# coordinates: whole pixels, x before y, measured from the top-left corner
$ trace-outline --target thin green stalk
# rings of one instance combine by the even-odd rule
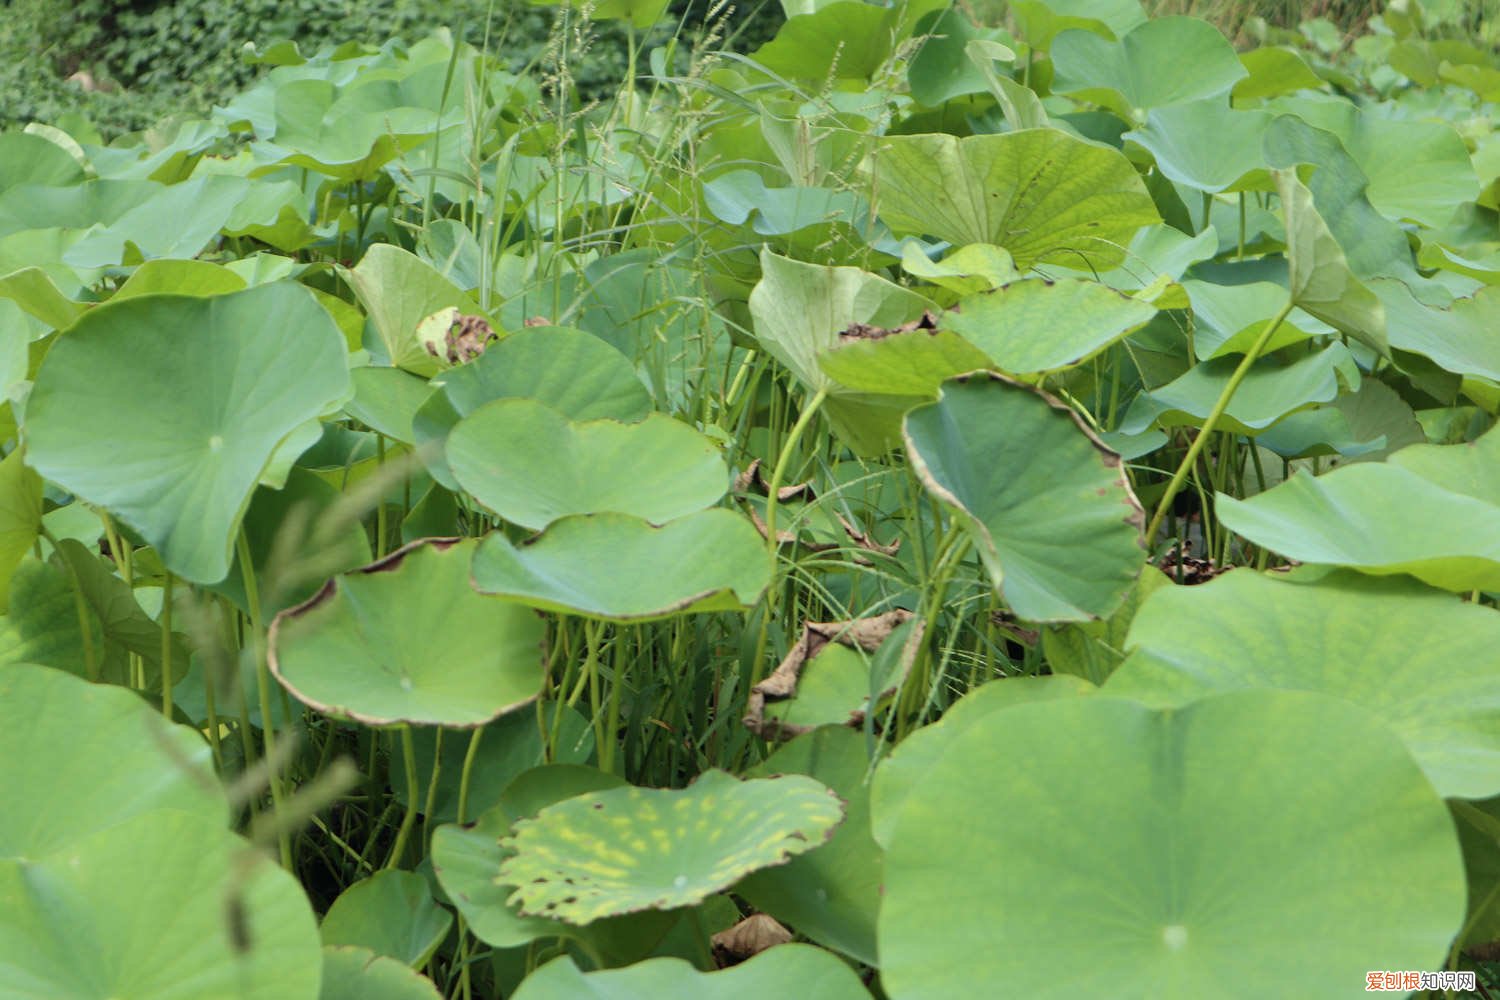
[[[432,770],[424,803],[423,814],[421,844],[425,846],[429,841],[429,829],[432,817],[434,813],[441,770],[441,756],[444,731],[440,726],[436,732]],[[416,789],[411,789],[413,795]]]
[[[251,640],[255,660],[258,700],[262,718],[263,754],[269,765],[268,780],[276,823],[278,845],[282,866],[288,870],[293,868],[289,834],[281,820],[283,793],[281,780],[273,763],[277,760],[275,727],[271,712],[269,671],[265,660],[264,631],[257,582],[247,535],[243,527],[237,537],[236,545],[246,599],[250,614]],[[248,733],[244,740],[248,747]]]
[[[606,728],[607,739],[600,752],[600,769],[607,773],[614,773],[615,753],[618,741],[621,700],[624,687],[624,671],[623,636],[617,632],[614,644],[615,655],[613,665],[613,675],[610,687]]]
[[[776,580],[779,557],[779,546],[777,530],[778,494],[793,453],[802,435],[810,424],[829,393],[825,386],[819,389],[803,408],[783,443],[775,466],[768,482],[765,523],[772,582],[765,591],[765,609],[761,620],[752,669],[751,685],[762,680],[769,625],[778,592]]]
[[[602,622],[591,619],[585,622],[585,653],[584,676],[587,680],[590,700],[591,719],[595,732],[595,744],[599,757],[601,770],[610,771],[613,757],[613,736],[606,732],[601,693],[601,681],[599,675],[599,653]]]
[[[1226,385],[1171,480],[1147,529],[1145,537],[1150,546],[1175,497],[1233,397],[1254,363],[1295,306],[1290,297],[1247,352]]]
[[[467,821],[467,808],[471,776],[484,730],[482,726],[473,730],[462,766],[456,813],[456,822],[461,825]]]
[[[172,648],[172,611],[174,576],[169,569],[165,574],[163,587],[162,604],[159,620],[162,635],[160,664],[162,693],[162,710],[165,717],[170,720],[173,715]]]
[[[383,869],[391,869],[397,865],[405,851],[408,839],[415,822],[417,807],[417,770],[415,760],[415,754],[410,725],[404,723],[400,728],[400,739],[405,772],[408,803],[396,836],[395,842]]]

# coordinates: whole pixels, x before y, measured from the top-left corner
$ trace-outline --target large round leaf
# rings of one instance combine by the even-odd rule
[[[219,297],[145,296],[94,308],[56,342],[42,365],[26,408],[27,459],[43,476],[121,518],[155,546],[168,569],[195,583],[215,584],[228,573],[234,535],[255,486],[284,438],[340,403],[350,390],[343,338],[328,314],[305,288],[289,283],[274,283]]]
[[[600,918],[650,909],[668,909],[695,905],[756,870],[780,864],[823,843],[843,818],[844,804],[821,783],[799,775],[742,782],[722,771],[709,770],[686,789],[622,788],[577,796],[542,810],[534,818],[518,822],[503,846],[515,852],[501,864],[497,881],[517,887],[511,897],[523,914],[543,915],[581,925]]]
[[[625,968],[583,973],[569,957],[558,958],[529,976],[515,995],[515,1000],[660,1000],[664,998],[691,998],[695,1000],[740,1000],[747,997],[806,997],[821,1000],[868,1000],[869,996],[852,967],[827,952],[802,944],[784,944],[770,949],[742,964],[716,972],[702,973],[683,959],[657,958]]]
[[[1208,21],[1189,17],[1161,17],[1139,24],[1116,43],[1087,31],[1065,31],[1054,39],[1050,54],[1054,65],[1053,90],[1102,105],[1128,119],[1141,120],[1148,110],[1191,101],[1227,95],[1237,81],[1248,75],[1227,39]]]
[[[1500,590],[1500,474],[1500,432],[1491,431],[1468,445],[1414,445],[1393,454],[1386,462],[1349,465],[1320,476],[1301,474],[1247,501],[1218,494],[1215,508],[1226,527],[1260,545],[1302,562],[1341,565],[1378,575],[1407,573],[1440,588],[1457,591]]]
[[[1061,279],[1053,281],[1031,280],[1012,283],[994,291],[968,297],[961,302],[957,310],[941,317],[942,327],[955,332],[984,351],[998,369],[1015,374],[1046,373],[1075,366],[1153,318],[1157,310],[1151,305],[1093,281]]]
[[[1009,677],[987,683],[967,693],[936,722],[923,727],[902,741],[897,752],[888,757],[877,770],[870,795],[873,811],[871,830],[874,838],[883,848],[888,847],[905,798],[921,785],[928,770],[941,759],[951,741],[967,729],[995,713],[1023,703],[1091,695],[1098,690],[1094,685],[1079,678],[1055,675]]]
[[[323,948],[322,985],[318,1000],[441,1000],[441,995],[431,981],[396,960],[365,948],[352,946],[330,947]]]
[[[1126,644],[1134,652],[1110,679],[1105,691],[1159,705],[1177,705],[1216,691],[1265,687],[1319,691],[1363,705],[1401,737],[1440,795],[1479,799],[1500,794],[1500,680],[1491,661],[1500,644],[1500,613],[1402,579],[1375,580],[1342,573],[1310,585],[1280,581],[1248,571],[1235,571],[1197,587],[1167,587],[1144,604],[1133,623]]]
[[[1269,112],[1233,110],[1221,97],[1151,109],[1143,127],[1124,136],[1150,151],[1159,170],[1170,179],[1202,192],[1258,190],[1268,186],[1262,149],[1263,135],[1273,117]]]
[[[248,843],[222,828],[223,819],[158,809],[73,841],[61,851],[26,859],[0,861],[0,983],[7,996],[59,998],[150,998],[154,1000],[284,1000],[317,996],[321,964],[320,946],[311,907],[295,879]]]
[[[686,424],[660,413],[633,424],[606,419],[575,423],[551,407],[531,399],[501,399],[484,405],[452,430],[446,448],[449,466],[461,487],[481,503],[512,523],[537,530],[568,514],[617,512],[660,523],[710,507],[726,493],[730,479],[716,444]]]
[[[542,609],[607,619],[644,621],[692,612],[741,609],[753,603],[770,580],[763,539],[746,519],[722,508],[686,516],[660,527],[620,514],[581,515],[564,518],[533,539],[517,545],[498,532],[489,534],[475,554],[472,569],[473,584],[479,591]]]
[[[1140,538],[1143,515],[1125,477],[1118,456],[1106,449],[1065,406],[1038,392],[993,374],[978,373],[945,384],[941,400],[912,411],[904,421],[908,456],[927,490],[952,509],[968,530],[995,585],[1020,617],[1035,621],[1081,620],[1108,615],[1120,603],[1145,561]]]
[[[64,848],[69,842],[148,811],[168,809],[199,815],[222,825],[227,821],[227,807],[212,767],[208,745],[199,733],[167,722],[134,692],[117,687],[90,684],[63,672],[27,664],[12,664],[0,669],[0,786],[6,790],[8,806],[0,811],[0,857],[38,857]]]
[[[598,336],[565,327],[528,327],[491,346],[477,359],[433,378],[432,384],[441,388],[416,410],[412,418],[412,435],[432,476],[449,489],[458,490],[442,450],[448,435],[460,420],[492,400],[518,397],[536,399],[574,420],[612,418],[627,421],[642,419],[651,411],[652,399],[628,358]]]
[[[1234,692],[1163,712],[1109,698],[1065,699],[1007,708],[959,734],[902,804],[886,856],[885,897],[878,928],[883,983],[893,1000],[1012,994],[1036,998],[1258,998],[1285,995],[1332,997],[1358,994],[1369,969],[1439,969],[1463,918],[1465,886],[1457,840],[1447,809],[1395,736],[1350,703],[1303,692]]]
[[[353,884],[341,893],[326,913],[320,926],[320,936],[325,946],[342,945],[357,946],[413,967],[423,967],[441,942],[453,923],[452,914],[433,899],[428,879],[414,872],[386,869]]]
[[[1006,133],[965,137],[934,134],[886,137],[874,153],[877,209],[886,223],[899,233],[931,236],[959,246],[974,243],[995,244],[1008,250],[1021,270],[1048,259],[1077,266],[1081,257],[1100,270],[1120,265],[1135,231],[1160,219],[1137,171],[1121,153],[1048,127]]]
[[[516,820],[535,815],[545,807],[577,795],[620,787],[624,780],[591,768],[552,764],[528,770],[509,785],[499,803],[465,826],[446,824],[435,830],[432,845],[433,868],[439,882],[478,939],[500,948],[517,948],[537,939],[559,937],[579,940],[611,964],[625,964],[645,956],[657,946],[678,915],[654,912],[602,919],[583,928],[543,917],[524,916],[509,899],[512,889],[495,881],[500,865],[511,853],[504,844]]]
[[[374,725],[405,723],[467,727],[479,726],[535,698],[542,685],[544,624],[535,613],[481,597],[468,586],[468,569],[477,541],[433,540],[410,545],[371,566],[332,581],[310,600],[277,616],[271,627],[269,660],[272,672],[295,697],[320,711]]]

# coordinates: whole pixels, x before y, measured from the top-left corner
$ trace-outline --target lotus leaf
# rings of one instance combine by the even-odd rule
[[[822,1000],[866,1000],[869,995],[852,969],[835,957],[806,945],[789,944],[773,948],[735,967],[707,974],[680,959],[657,958],[622,969],[583,973],[569,957],[558,958],[531,975],[515,995],[517,1000],[651,1000],[662,997],[692,997],[696,1000],[730,1000],[750,996],[814,996]]]
[[[906,451],[925,488],[958,516],[973,540],[993,583],[1020,617],[1036,621],[1084,620],[1109,614],[1117,607],[1145,562],[1140,536],[1143,514],[1121,470],[1119,457],[1108,451],[1067,407],[1040,393],[995,375],[978,374],[946,383],[940,401],[912,410],[905,422]]]
[[[517,545],[498,532],[490,534],[473,556],[472,580],[478,591],[542,609],[620,621],[647,621],[686,613],[741,609],[753,603],[769,582],[763,540],[748,521],[724,509],[714,509],[682,517],[659,527],[623,514],[573,515],[553,523],[540,536]],[[600,565],[631,567],[631,576],[599,574]]]
[[[646,909],[667,909],[694,905],[757,870],[783,863],[822,844],[844,817],[843,803],[821,783],[799,775],[741,781],[721,771],[709,770],[686,789],[651,789],[628,787],[579,795],[544,809],[533,818],[519,821],[503,845],[515,852],[501,864],[497,881],[516,887],[512,895],[524,915],[547,916],[577,924]]]
[[[1400,736],[1437,791],[1446,797],[1487,798],[1500,792],[1500,719],[1500,692],[1485,653],[1500,641],[1500,615],[1400,578],[1378,580],[1346,574],[1303,585],[1236,570],[1199,587],[1168,588],[1145,602],[1124,645],[1134,652],[1107,684],[1106,693],[1131,697],[1159,706],[1178,705],[1217,691],[1266,687],[1318,691],[1362,705]]]
[[[498,399],[476,410],[453,429],[446,444],[447,462],[462,489],[509,522],[538,531],[566,515],[611,512],[629,514],[658,524],[714,505],[728,489],[729,476],[716,444],[686,424],[660,413],[631,424],[608,419],[575,423],[547,405],[530,399]]]
[[[94,308],[51,348],[26,405],[27,463],[48,479],[113,513],[155,545],[168,569],[195,583],[215,584],[227,575],[234,538],[254,487],[284,439],[299,427],[340,405],[350,390],[343,341],[332,321],[307,290],[288,283],[274,283],[219,297],[148,296]]]
[[[1008,251],[1022,270],[1046,261],[1076,264],[1080,257],[1102,271],[1124,260],[1124,249],[1138,229],[1160,219],[1138,173],[1120,153],[1051,128],[1035,128],[1010,133],[959,137],[936,134],[886,137],[873,153],[876,210],[894,232],[935,237],[960,246],[973,243],[995,244]]]
[[[1046,997],[1104,996],[1168,998],[1261,996],[1290,974],[1309,995],[1332,996],[1360,989],[1369,968],[1437,968],[1463,918],[1465,888],[1457,842],[1447,810],[1397,738],[1354,704],[1305,692],[1249,691],[1224,694],[1164,712],[1107,697],[1064,699],[1011,707],[977,722],[953,738],[899,807],[886,856],[885,895],[878,932],[883,984],[894,1000],[954,997],[981,981],[989,989]],[[999,781],[975,760],[1004,761],[1026,779]],[[1371,864],[1414,876],[1397,884],[1369,882]]]
[[[468,586],[468,567],[477,541],[433,540],[404,547],[385,559],[329,583],[309,601],[278,616],[270,629],[270,669],[295,697],[321,711],[375,725],[406,723],[468,727],[478,726],[533,700],[541,688],[543,622],[525,609],[500,605],[475,594]]]

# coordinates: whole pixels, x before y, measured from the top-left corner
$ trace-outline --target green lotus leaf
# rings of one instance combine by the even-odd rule
[[[515,1000],[654,1000],[665,997],[690,997],[694,1000],[738,1000],[745,997],[815,996],[821,1000],[867,1000],[869,995],[852,968],[840,959],[812,946],[790,943],[772,948],[737,966],[705,974],[680,958],[655,958],[626,968],[583,973],[569,956],[556,959],[529,976],[515,994]]]
[[[1194,316],[1193,349],[1198,359],[1209,360],[1231,354],[1244,354],[1255,342],[1268,324],[1286,303],[1287,289],[1271,281],[1254,281],[1241,284],[1222,284],[1192,278],[1183,280],[1182,285],[1190,300]],[[1267,355],[1316,335],[1332,333],[1333,329],[1299,310],[1293,310],[1262,349],[1262,355]]]
[[[1121,263],[1133,234],[1143,226],[1160,221],[1158,213],[1137,171],[1122,154],[1049,127],[965,138],[934,134],[885,137],[873,154],[878,213],[895,233],[934,237],[961,246],[973,243],[995,244],[1007,250],[1022,271],[1042,261],[1077,264],[1080,257],[1102,271]]]
[[[79,837],[53,853],[0,861],[0,979],[13,997],[150,997],[154,1000],[201,1000],[206,997],[265,1000],[315,996],[320,981],[321,955],[313,913],[296,879],[245,841],[223,829],[224,818],[161,809],[137,814]],[[92,764],[111,759],[108,750]]]
[[[438,375],[431,383],[442,388],[417,409],[412,420],[412,434],[434,479],[453,491],[459,489],[440,447],[457,422],[489,401],[506,398],[531,398],[547,405],[574,421],[611,418],[628,422],[644,418],[652,410],[652,398],[624,354],[594,335],[564,327],[528,327],[490,346],[478,359]]]
[[[1451,223],[1460,205],[1480,197],[1480,185],[1467,146],[1457,130],[1448,122],[1434,119],[1385,117],[1349,101],[1310,96],[1277,101],[1276,108],[1296,115],[1310,125],[1334,134],[1368,179],[1367,197],[1376,210],[1394,222],[1411,221],[1433,229]]]
[[[100,225],[93,219],[89,230],[63,254],[63,260],[72,267],[87,269],[160,258],[192,258],[210,245],[253,185],[244,178],[221,175],[204,175],[166,186],[152,184],[153,193],[108,223]]]
[[[607,419],[575,423],[545,404],[529,399],[500,399],[481,407],[454,427],[446,446],[447,461],[460,486],[480,503],[510,522],[538,531],[566,515],[606,512],[625,513],[657,524],[713,506],[729,488],[729,475],[717,445],[688,425],[664,414],[654,413],[636,423]]]
[[[443,825],[434,832],[431,857],[438,881],[467,922],[472,933],[482,941],[500,948],[521,947],[537,939],[557,937],[582,941],[611,964],[624,964],[646,956],[658,945],[678,916],[655,911],[618,918],[607,918],[582,927],[543,917],[523,916],[509,899],[512,888],[496,882],[496,872],[511,852],[502,845],[517,820],[534,816],[547,806],[582,794],[623,787],[623,779],[589,768],[571,765],[552,764],[534,768],[516,778],[498,803],[469,825]]]
[[[0,135],[0,192],[20,185],[65,186],[83,182],[86,172],[77,160],[58,144],[40,136],[25,132],[11,131]]]
[[[1235,84],[1230,96],[1237,106],[1306,89],[1317,90],[1324,86],[1324,82],[1295,49],[1266,45],[1240,54],[1240,60],[1249,75]]]
[[[1500,290],[1492,286],[1481,289],[1470,297],[1457,299],[1448,308],[1434,308],[1417,300],[1407,285],[1396,280],[1378,279],[1368,284],[1384,309],[1387,340],[1393,349],[1421,355],[1447,370],[1462,375],[1500,379],[1500,341],[1493,332],[1500,321]]]
[[[1218,494],[1215,509],[1227,528],[1262,546],[1303,562],[1345,566],[1375,575],[1409,574],[1434,586],[1451,591],[1500,590],[1500,484],[1493,470],[1500,467],[1500,434],[1492,431],[1467,445],[1413,445],[1392,455],[1383,463],[1362,463],[1339,468],[1322,476],[1296,475],[1273,489],[1245,501]]]
[[[1011,7],[1021,29],[1021,34],[1032,47],[1044,51],[1048,50],[1057,35],[1065,30],[1081,30],[1090,31],[1110,40],[1124,35],[1147,19],[1139,0],[1013,0]]]
[[[456,308],[465,315],[481,315],[481,310],[471,297],[417,256],[392,244],[374,244],[369,249],[356,267],[341,270],[366,311],[391,364],[423,377],[431,377],[447,367],[447,363],[427,351],[418,334],[421,321],[445,308]]]
[[[1385,312],[1380,300],[1353,272],[1342,247],[1319,214],[1311,192],[1291,171],[1277,170],[1272,172],[1281,198],[1286,227],[1290,293],[1295,304],[1313,316],[1358,339],[1379,352],[1388,353]]]
[[[819,356],[840,344],[840,334],[855,327],[894,328],[920,316],[935,303],[887,280],[854,267],[825,267],[788,259],[764,249],[760,256],[762,277],[748,297],[756,341],[784,366],[810,391],[827,390],[830,394],[823,411],[839,436],[859,455],[878,455],[889,449],[898,437],[901,414],[921,398],[894,400],[851,391],[837,384],[819,368]]]
[[[374,725],[401,723],[470,727],[481,725],[534,700],[542,685],[544,624],[539,617],[521,608],[505,606],[476,595],[468,585],[468,566],[479,542],[448,539],[414,543],[363,569],[328,582],[311,600],[279,614],[270,626],[270,670],[296,698],[320,711]]]
[[[869,336],[843,336],[837,345],[819,355],[818,364],[823,373],[845,388],[856,392],[932,399],[944,381],[954,376],[990,366],[990,358],[981,350],[954,332],[939,329],[882,331]]]
[[[340,946],[323,948],[322,984],[318,1000],[441,1000],[442,996],[431,981],[396,960],[362,947]]]
[[[65,296],[45,271],[35,267],[26,267],[0,277],[0,297],[11,299],[25,311],[55,329],[65,329],[85,312],[85,306]]]
[[[387,869],[352,884],[341,893],[326,913],[319,928],[324,946],[344,945],[361,947],[414,968],[422,968],[445,937],[453,921],[452,914],[433,899],[427,878],[416,873]]]
[[[575,515],[558,520],[538,537],[516,545],[499,532],[489,534],[475,554],[472,569],[473,585],[480,591],[537,608],[617,621],[647,621],[689,613],[744,609],[755,602],[770,580],[763,538],[746,519],[724,509],[712,509],[680,518],[660,527],[620,514]]]
[[[285,438],[341,403],[350,391],[343,337],[306,288],[279,282],[220,297],[150,296],[95,307],[54,344],[40,369],[28,401],[24,427],[28,463],[49,480],[116,515],[155,547],[169,570],[194,583],[215,584],[228,573],[234,536],[254,488]]]
[[[99,626],[99,642],[93,647],[101,662],[102,677],[109,679],[130,677],[132,669],[131,658],[138,658],[140,671],[149,689],[161,689],[162,629],[140,606],[135,590],[116,574],[114,565],[73,538],[57,539],[53,562],[65,570],[72,588]],[[172,682],[179,681],[188,669],[189,652],[179,637],[173,637]]]
[[[1136,26],[1115,43],[1089,31],[1064,31],[1053,40],[1050,53],[1054,68],[1052,90],[1108,108],[1127,120],[1140,121],[1153,109],[1227,95],[1238,81],[1247,75],[1232,46],[1212,23],[1193,17],[1157,17]]]
[[[1035,91],[995,68],[996,61],[1011,62],[1015,57],[1015,52],[1001,43],[980,38],[969,41],[963,52],[991,93],[1012,131],[1034,128],[1047,127],[1050,123],[1050,116]]]
[[[1002,31],[977,27],[961,10],[950,8],[929,13],[917,24],[915,34],[924,41],[908,64],[907,73],[911,95],[918,103],[934,107],[954,97],[985,92],[990,86],[980,67],[966,56],[968,43],[975,40],[991,41],[997,44],[1006,37]]]
[[[843,803],[821,783],[800,775],[741,781],[722,771],[709,770],[686,789],[621,788],[575,796],[516,823],[503,846],[515,852],[501,864],[497,881],[516,887],[511,896],[523,915],[548,916],[581,926],[597,919],[649,909],[667,910],[697,904],[759,869],[781,864],[824,843],[844,816]]]
[[[1123,136],[1150,151],[1159,170],[1172,180],[1199,191],[1212,192],[1259,190],[1269,187],[1262,151],[1262,138],[1274,115],[1264,111],[1239,111],[1231,109],[1220,97],[1154,108],[1148,112],[1144,126]]]
[[[1411,248],[1403,228],[1383,217],[1369,200],[1369,177],[1333,133],[1313,126],[1295,115],[1281,114],[1268,125],[1262,142],[1266,164],[1280,172],[1297,174],[1276,181],[1279,192],[1284,183],[1294,192],[1300,183],[1307,191],[1297,192],[1292,210],[1298,217],[1290,218],[1286,226],[1289,254],[1300,252],[1306,259],[1299,268],[1330,271],[1318,282],[1332,286],[1323,297],[1336,302],[1341,288],[1333,279],[1334,249],[1343,254],[1342,266],[1361,281],[1390,276],[1419,286],[1422,282],[1411,262]],[[1293,264],[1295,289],[1299,265]],[[1283,192],[1283,214],[1288,210]],[[1299,252],[1296,241],[1303,241]]]
[[[346,572],[369,563],[373,556],[363,523],[341,518],[339,491],[314,472],[294,467],[281,490],[261,486],[252,497],[243,522],[262,614],[270,616],[313,597],[331,575]],[[210,589],[223,595],[248,614],[244,575],[237,552],[228,576]]]
[[[92,680],[128,684],[129,675],[112,672],[102,661],[103,631],[96,617],[86,613],[80,618],[77,607],[78,596],[66,570],[61,565],[41,561],[29,555],[20,561],[12,575],[7,612],[0,620],[0,664],[30,663],[50,667]]]
[[[903,246],[902,268],[908,273],[961,295],[992,290],[1020,278],[1010,255],[1004,249],[988,244],[970,244],[948,253],[941,261],[933,261],[911,240]]]
[[[789,17],[773,39],[751,53],[749,58],[769,70],[786,78],[823,80],[831,76],[847,80],[869,80],[891,57],[895,29],[906,18],[914,20],[934,5],[929,2],[911,4],[911,10],[838,0],[812,12]]]
[[[744,878],[734,890],[758,910],[768,913],[810,939],[869,965],[879,965],[875,945],[875,923],[881,900],[882,852],[870,832],[869,755],[864,734],[842,726],[829,726],[802,735],[782,747],[746,774],[753,779],[781,774],[806,775],[829,787],[846,802],[845,818],[826,844],[791,859],[786,865],[762,869]],[[848,649],[836,643],[825,649]]]
[[[415,93],[408,80],[397,80],[386,74],[370,74],[341,88],[329,80],[312,78],[280,80],[274,88],[272,118],[265,128],[257,127],[256,132],[271,139],[254,143],[250,149],[263,170],[280,166],[302,167],[345,182],[369,181],[403,152],[430,141],[433,135],[462,122],[463,110],[456,106],[459,94],[450,94],[447,108],[440,115],[435,98]],[[443,76],[440,66],[436,77],[440,87]],[[447,141],[457,141],[451,131]]]
[[[830,226],[841,225],[854,234],[868,239],[870,211],[864,198],[852,191],[811,186],[767,187],[758,172],[751,170],[734,170],[717,176],[701,186],[704,203],[717,218],[732,225],[749,224],[754,233],[765,236],[785,236],[816,227],[814,239],[820,242],[827,238]]]
[[[285,253],[293,253],[317,241],[320,234],[309,221],[310,210],[309,201],[300,184],[290,181],[270,182],[262,181],[252,185],[221,227],[221,232],[227,237],[255,239]]]
[[[963,300],[956,311],[945,313],[940,319],[941,327],[959,334],[987,354],[994,367],[1015,374],[1047,373],[1076,366],[1152,319],[1157,311],[1154,306],[1093,281],[1061,279],[1020,281]]]
[[[360,367],[351,372],[355,395],[344,407],[348,414],[389,439],[414,445],[413,419],[420,408],[437,390],[425,380],[397,368],[375,367]]]
[[[1443,797],[1486,798],[1500,793],[1500,685],[1486,659],[1500,641],[1500,614],[1404,579],[1375,580],[1346,573],[1306,584],[1280,581],[1248,571],[1230,572],[1202,586],[1171,588],[1147,601],[1134,621],[1126,646],[1134,652],[1106,685],[1106,693],[1135,698],[1155,706],[1178,705],[1219,691],[1266,687],[1323,692],[1361,705],[1399,736]]]
[[[856,324],[880,328],[895,328],[935,306],[929,299],[878,276],[853,267],[827,267],[800,262],[763,250],[760,256],[762,277],[750,294],[749,303],[757,342],[783,365],[808,389],[832,388],[831,380],[819,370],[818,355],[840,344],[839,335]]]
[[[1335,342],[1322,350],[1285,365],[1268,358],[1254,364],[1237,388],[1217,427],[1243,434],[1253,434],[1270,427],[1289,414],[1312,405],[1332,401],[1346,388],[1359,388],[1361,375],[1347,347]],[[1118,430],[1132,435],[1154,426],[1201,425],[1213,408],[1242,359],[1224,356],[1198,364],[1174,381],[1137,397],[1122,420]]]
[[[1329,997],[1359,992],[1368,970],[1441,968],[1464,913],[1464,874],[1449,812],[1398,739],[1357,705],[1305,692],[1240,690],[1164,711],[1106,697],[1060,699],[1008,708],[958,733],[901,803],[886,854],[885,891],[878,932],[882,982],[893,1000],[946,1000],[975,990],[1047,998],[1094,996],[1155,998],[1248,997],[1279,993],[1291,976],[1299,995]],[[1404,873],[1401,881],[1371,885],[1371,867]],[[1006,761],[1003,775],[976,761]]]
[[[994,713],[1032,702],[1092,695],[1099,689],[1087,680],[1062,675],[1013,676],[989,682],[968,692],[947,711],[937,723],[928,725],[909,735],[877,769],[871,790],[873,838],[884,848],[888,848],[904,802],[923,782],[927,773],[943,756],[954,738]]]
[[[1118,606],[1146,560],[1140,537],[1143,515],[1116,455],[1106,449],[1068,408],[1045,395],[996,375],[980,374],[946,383],[940,401],[913,410],[905,419],[906,454],[927,491],[953,511],[967,529],[995,587],[1021,618],[1036,621],[1084,620],[1107,615]]]
[[[208,297],[228,294],[245,289],[249,284],[243,277],[223,266],[206,261],[178,259],[149,260],[138,267],[110,298],[112,302],[140,295],[157,294],[193,295]]]
[[[24,450],[17,449],[0,461],[0,611],[8,606],[11,580],[20,562],[36,542],[42,528],[43,500],[43,484],[40,478],[24,464]]]
[[[0,671],[0,776],[14,805],[0,813],[0,857],[38,858],[65,849],[75,840],[140,814],[165,809],[200,815],[223,827],[227,818],[227,806],[214,774],[208,746],[200,734],[168,722],[134,693],[119,687],[90,684],[57,670],[26,664],[10,664]]]

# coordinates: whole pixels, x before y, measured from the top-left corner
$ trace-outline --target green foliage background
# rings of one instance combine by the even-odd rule
[[[304,53],[357,38],[376,46],[393,37],[411,42],[444,25],[462,31],[468,41],[489,44],[514,70],[544,58],[557,15],[556,7],[535,7],[515,0],[85,0],[0,0],[0,130],[35,120],[54,122],[68,112],[83,113],[105,138],[150,127],[168,116],[198,117],[245,85],[260,70],[240,57],[245,43],[295,39]],[[571,66],[576,83],[586,98],[611,88],[625,75],[625,29],[612,21],[593,26],[596,38],[586,60]],[[752,48],[771,37],[784,18],[775,0],[747,0],[730,18],[738,49]],[[701,31],[711,12],[709,0],[673,0],[673,19],[654,31],[664,37],[680,25],[687,33]],[[87,89],[67,79],[79,70],[88,73],[100,89]]]

